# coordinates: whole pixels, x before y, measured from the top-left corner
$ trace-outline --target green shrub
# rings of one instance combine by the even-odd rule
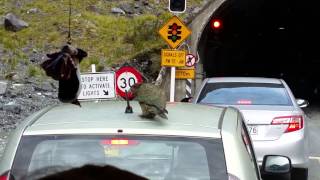
[[[34,65],[28,65],[27,70],[27,75],[30,77],[44,76],[45,74],[43,70],[39,67]]]

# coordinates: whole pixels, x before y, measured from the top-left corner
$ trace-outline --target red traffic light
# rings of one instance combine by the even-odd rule
[[[178,25],[175,23],[173,23],[172,28],[172,30],[177,30],[178,29]]]
[[[222,28],[222,24],[221,20],[217,19],[213,19],[212,21],[211,19],[211,28],[214,29],[221,29]]]

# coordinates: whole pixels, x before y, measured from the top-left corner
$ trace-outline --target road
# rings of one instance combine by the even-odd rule
[[[306,109],[305,111],[310,118],[308,125],[309,129],[310,145],[310,152],[309,159],[310,157],[309,174],[309,180],[320,180],[320,106],[316,107],[311,107]]]
[[[8,132],[4,132],[0,130],[0,159],[1,159],[3,151],[4,151],[5,146],[7,137],[8,137]]]

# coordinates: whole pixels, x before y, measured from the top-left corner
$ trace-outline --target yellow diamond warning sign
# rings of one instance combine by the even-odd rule
[[[191,29],[190,31],[187,26],[176,16],[173,16],[159,31],[159,33],[164,40],[168,43],[170,47],[174,49],[178,47],[191,33]]]
[[[162,49],[161,54],[161,66],[179,67],[184,67],[186,63],[186,51],[173,50],[167,49]]]

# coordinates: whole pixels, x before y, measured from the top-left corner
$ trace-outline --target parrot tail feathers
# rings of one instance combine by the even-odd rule
[[[144,114],[139,115],[143,118],[149,119],[153,119],[155,116],[155,114],[151,113],[147,113],[145,114]]]
[[[168,111],[164,108],[163,109],[158,107],[158,106],[151,104],[145,104],[152,107],[154,107],[157,111],[157,113],[155,114],[157,114],[161,117],[165,119],[168,119],[166,115],[167,113],[168,115]]]

